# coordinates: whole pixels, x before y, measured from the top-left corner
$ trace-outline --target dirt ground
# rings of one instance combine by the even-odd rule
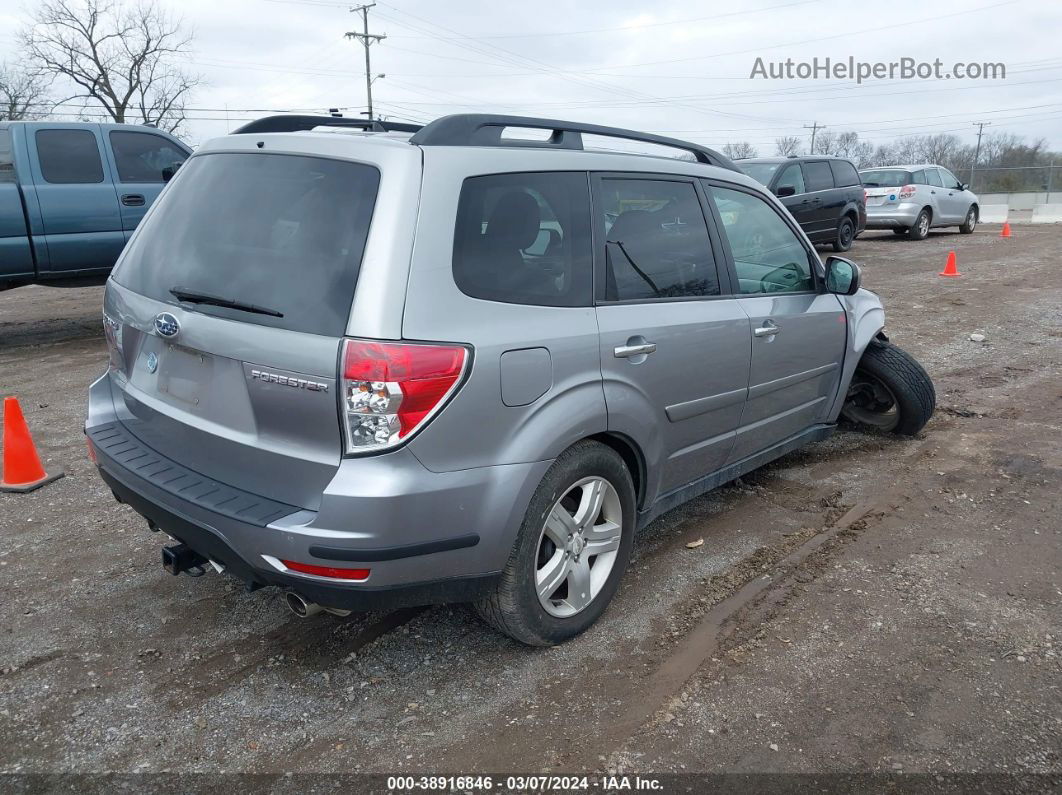
[[[226,576],[170,577],[159,566],[160,536],[113,499],[87,459],[82,433],[87,385],[106,367],[100,323],[101,289],[24,288],[0,294],[0,393],[18,395],[49,469],[65,469],[65,478],[30,495],[0,495],[0,770],[10,772],[562,772],[1034,773],[1062,777],[1062,227],[1015,226],[1009,241],[987,226],[971,236],[936,231],[923,243],[870,232],[858,239],[850,255],[864,265],[865,285],[884,296],[891,340],[918,356],[937,383],[938,411],[919,439],[908,440],[844,431],[666,515],[641,534],[618,598],[595,629],[549,651],[524,648],[489,630],[461,605],[300,621],[288,612],[275,588],[249,594]],[[956,250],[962,279],[939,279],[948,249]]]

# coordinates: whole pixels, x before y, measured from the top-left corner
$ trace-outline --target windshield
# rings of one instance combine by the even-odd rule
[[[251,323],[331,336],[342,336],[346,326],[379,182],[379,170],[366,165],[314,157],[260,153],[215,153],[192,157],[182,166],[129,247],[114,277],[118,283],[142,295],[175,304],[179,301],[172,291],[213,296],[237,305],[269,308],[270,315],[202,302],[190,304],[199,312]]]
[[[739,162],[735,164],[745,173],[765,186],[769,185],[770,182],[781,163],[745,163]]]
[[[865,187],[901,187],[911,182],[911,172],[901,169],[879,169],[877,170],[860,171],[860,175],[862,182]]]

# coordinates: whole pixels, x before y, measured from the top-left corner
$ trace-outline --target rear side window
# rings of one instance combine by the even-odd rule
[[[834,187],[833,176],[830,165],[827,161],[813,161],[804,164],[805,177],[806,187],[808,192],[830,189]]]
[[[13,148],[11,132],[8,130],[0,130],[0,183],[10,183],[16,181],[16,176],[14,168]]]
[[[917,170],[911,174],[910,181],[913,184],[929,185],[925,170]]]
[[[830,165],[836,186],[840,187],[861,185],[861,183],[858,173],[855,168],[850,162],[842,160],[830,161]]]
[[[928,182],[930,186],[944,187],[938,170],[934,168],[935,169],[927,169],[925,172],[927,176]]]
[[[371,166],[316,157],[260,153],[211,153],[190,159],[175,176],[130,243],[114,278],[126,288],[161,301],[176,303],[173,288],[234,300],[280,313],[282,318],[203,304],[194,304],[197,311],[246,322],[329,336],[341,336],[345,332],[380,179],[379,171]]]
[[[550,306],[586,306],[592,303],[592,247],[590,229],[589,191],[586,172],[538,172],[491,175],[465,179],[459,200],[453,252],[453,275],[459,290],[472,297],[508,303]]]
[[[124,131],[111,131],[109,137],[120,181],[124,183],[147,182],[160,183],[164,182],[163,169],[170,168],[174,170],[187,159],[187,154],[162,136],[151,133]]]
[[[601,180],[596,223],[604,227],[606,246],[605,299],[610,300],[629,300],[720,295],[718,274],[706,223],[694,184],[688,182],[655,180],[606,178]]]
[[[37,131],[35,137],[41,171],[45,181],[54,184],[86,184],[103,182],[103,167],[95,135],[90,130],[74,130],[54,129]]]

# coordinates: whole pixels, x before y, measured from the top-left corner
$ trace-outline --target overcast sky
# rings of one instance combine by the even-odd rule
[[[370,32],[387,34],[387,40],[372,47],[373,72],[387,74],[373,85],[377,113],[397,119],[427,120],[456,111],[493,111],[564,118],[629,127],[682,137],[719,147],[729,141],[751,141],[762,154],[772,154],[776,136],[809,134],[802,126],[816,121],[835,131],[854,130],[876,143],[911,133],[952,132],[971,142],[975,136],[974,121],[992,121],[990,129],[1046,138],[1053,148],[1062,150],[1062,56],[1057,47],[1062,29],[1062,3],[1051,0],[875,0],[756,0],[728,3],[687,0],[548,2],[387,0],[370,11]],[[207,81],[190,102],[189,138],[197,144],[269,109],[321,110],[337,105],[353,116],[365,108],[363,47],[342,35],[361,26],[350,5],[326,0],[162,0],[196,30],[195,56],[187,65]],[[921,60],[941,59],[947,71],[955,61],[1005,63],[1006,80],[873,80],[857,86],[853,80],[768,80],[748,78],[755,61],[809,60],[814,57],[889,62],[908,56]],[[0,0],[0,60],[14,61],[12,32],[35,0]]]

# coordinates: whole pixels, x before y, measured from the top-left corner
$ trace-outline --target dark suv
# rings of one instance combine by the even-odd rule
[[[855,237],[864,230],[866,223],[866,209],[864,189],[859,174],[852,162],[843,158],[820,156],[798,157],[746,158],[736,163],[743,172],[765,185],[779,198],[801,226],[811,241],[816,244],[831,243],[835,251],[848,251]]]

